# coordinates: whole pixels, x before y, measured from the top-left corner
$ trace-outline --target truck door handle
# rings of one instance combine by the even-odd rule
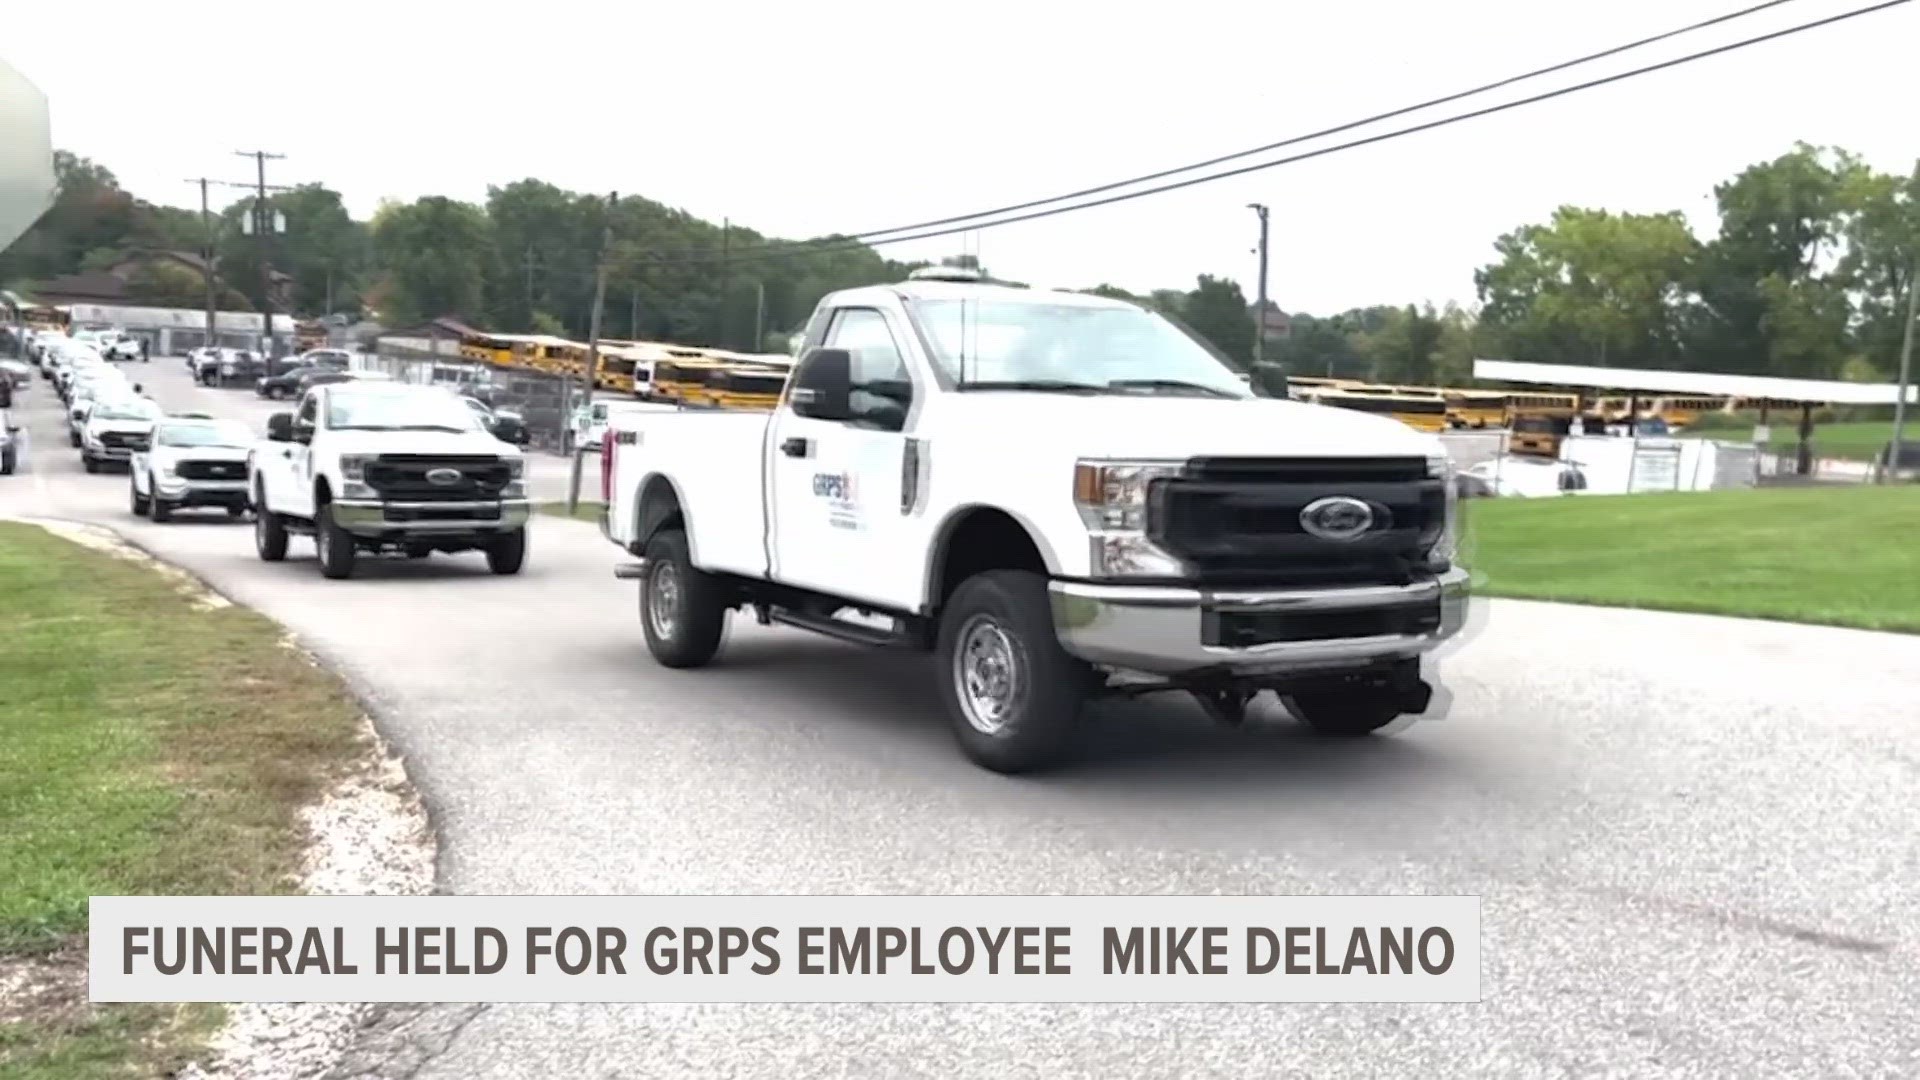
[[[780,449],[786,456],[799,458],[807,456],[810,448],[810,443],[808,439],[800,437],[790,437],[782,442]]]
[[[291,449],[287,449],[282,452],[284,458],[291,459],[293,455]]]

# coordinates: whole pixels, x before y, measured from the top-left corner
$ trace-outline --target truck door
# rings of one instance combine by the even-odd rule
[[[903,532],[919,520],[902,514],[902,470],[907,424],[916,389],[900,342],[908,339],[907,328],[877,308],[849,307],[835,312],[819,345],[851,353],[854,417],[844,422],[801,417],[785,407],[774,414],[768,444],[770,567],[776,580],[836,595],[909,610],[916,606],[920,548]]]
[[[318,430],[320,394],[309,392],[301,401],[294,418],[295,441],[284,443],[269,443],[264,455],[261,470],[268,488],[268,503],[277,512],[302,517],[311,517],[314,510],[312,496],[311,451],[310,446],[297,440]]]

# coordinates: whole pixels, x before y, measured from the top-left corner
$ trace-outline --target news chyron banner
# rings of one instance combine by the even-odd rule
[[[93,1002],[486,1002],[719,1003],[1478,1002],[1481,994],[1481,904],[1478,896],[1046,896],[463,896],[93,897],[90,906],[90,997]]]

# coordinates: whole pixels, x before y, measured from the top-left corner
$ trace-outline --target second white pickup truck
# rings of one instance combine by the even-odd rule
[[[858,642],[916,647],[937,654],[937,685],[961,748],[981,766],[1011,773],[1056,764],[1068,752],[1081,705],[1095,695],[1187,690],[1219,721],[1239,723],[1256,693],[1271,689],[1298,719],[1328,736],[1363,736],[1444,705],[1444,691],[1423,677],[1422,658],[1465,625],[1468,575],[1457,563],[1452,473],[1439,440],[1388,418],[1285,400],[1284,379],[1265,379],[1258,393],[1216,353],[1170,321],[1130,303],[1090,295],[1022,289],[948,278],[839,291],[820,302],[779,408],[771,413],[695,410],[617,416],[602,456],[606,537],[642,560],[616,572],[641,581],[641,625],[652,656],[668,667],[698,667],[716,656],[730,610]]]

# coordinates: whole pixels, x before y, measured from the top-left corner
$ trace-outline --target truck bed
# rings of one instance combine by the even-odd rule
[[[614,454],[608,531],[622,546],[632,543],[643,480],[657,471],[670,475],[688,517],[700,523],[694,555],[700,568],[758,577],[768,572],[763,474],[764,438],[772,413],[717,410],[614,413],[605,450]],[[635,432],[638,440],[613,445],[617,432]]]

